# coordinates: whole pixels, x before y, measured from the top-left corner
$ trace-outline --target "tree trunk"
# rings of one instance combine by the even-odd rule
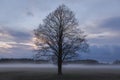
[[[62,58],[60,56],[58,59],[58,75],[62,75]]]

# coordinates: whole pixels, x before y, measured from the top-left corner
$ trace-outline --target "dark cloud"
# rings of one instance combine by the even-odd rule
[[[101,45],[120,45],[120,37],[116,36],[118,37],[110,37],[104,36],[106,37],[101,37],[90,39],[88,39],[88,41],[90,44]]]
[[[120,46],[115,45],[113,46],[107,46],[109,45],[103,46],[97,46],[93,45],[95,46],[90,46],[90,52],[88,53],[81,54],[81,58],[86,59],[93,59],[97,60],[101,62],[110,62],[114,61],[118,59],[120,59],[120,52],[119,54],[120,50]]]
[[[23,42],[31,40],[32,36],[32,32],[23,30],[24,31],[20,30],[17,30],[12,28],[6,27],[2,27],[0,30],[1,31],[4,33],[8,34],[14,38],[15,42]]]
[[[30,33],[22,31],[16,31],[12,30],[12,32],[8,32],[18,41],[25,41],[30,40],[32,36],[31,37]]]
[[[102,21],[100,25],[98,26],[112,30],[120,30],[120,17],[111,17],[113,18],[104,19],[106,20]]]
[[[115,45],[120,44],[120,34],[119,36],[120,32],[120,17],[113,17],[105,19],[99,23],[98,21],[97,25],[94,25],[96,26],[89,30],[93,31],[90,33],[92,34],[88,34],[88,38],[89,36],[91,37],[87,40],[92,44],[103,45]]]
[[[30,12],[25,13],[29,16],[32,16],[33,18],[34,14],[33,13],[29,11]]]

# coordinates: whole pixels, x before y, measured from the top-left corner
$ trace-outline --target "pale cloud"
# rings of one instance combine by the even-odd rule
[[[5,48],[6,49],[15,47],[24,46],[34,47],[34,43],[30,42],[31,43],[28,42],[24,43],[20,42],[22,43],[14,42],[8,42],[0,41],[0,48]]]
[[[5,37],[9,38],[10,36],[10,38],[12,37],[8,34],[2,33],[0,33],[0,37]]]
[[[0,48],[9,49],[7,48],[12,48],[13,46],[4,42],[0,42]]]
[[[19,51],[19,53],[22,52],[21,54],[27,52],[30,52],[30,50],[32,55],[33,52],[35,48],[36,50],[36,48],[35,44],[31,42],[26,42],[24,43],[20,42],[22,43],[14,42],[8,42],[0,41],[0,51],[1,55],[3,53],[5,56],[6,54],[4,53],[8,53],[13,55],[14,54],[14,55],[18,53],[14,53],[15,52]],[[18,50],[21,49],[20,51]],[[16,49],[17,49],[17,50],[16,51]],[[28,53],[26,53],[26,54],[27,54]]]
[[[105,39],[103,38],[109,38],[118,37],[120,36],[116,33],[110,32],[101,32],[103,33],[98,33],[94,34],[96,33],[90,34],[88,34],[87,38],[89,39],[93,39],[97,38],[97,39],[101,38]]]
[[[0,24],[0,41],[4,41],[13,40],[14,38],[11,34],[10,35],[8,31],[3,29],[3,26],[2,28]]]

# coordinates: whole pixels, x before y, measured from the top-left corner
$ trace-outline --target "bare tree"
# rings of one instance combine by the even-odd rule
[[[75,56],[81,51],[86,51],[88,47],[88,44],[86,42],[85,36],[83,32],[79,29],[77,20],[76,19],[74,13],[70,10],[64,5],[60,5],[56,10],[51,13],[44,19],[42,24],[40,24],[38,28],[34,30],[36,39],[35,44],[36,44],[38,48],[37,49],[38,53],[37,55],[38,57],[43,56],[51,56],[51,60],[52,59],[57,62],[58,66],[58,75],[62,75],[62,64],[64,60],[73,58]]]

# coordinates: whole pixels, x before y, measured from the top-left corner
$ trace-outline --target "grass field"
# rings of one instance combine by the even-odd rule
[[[26,64],[21,66],[21,64],[17,65],[17,66],[13,64],[14,65],[8,66],[10,65],[0,65],[0,80],[58,80],[57,73],[57,67],[48,65],[49,66],[41,66],[39,65],[35,66],[31,66]],[[120,66],[109,66],[111,67],[105,66],[97,66],[91,65],[93,66],[85,65],[83,66],[76,66],[78,67],[72,66],[67,66],[63,68],[63,75],[62,79],[65,80],[120,80]]]

